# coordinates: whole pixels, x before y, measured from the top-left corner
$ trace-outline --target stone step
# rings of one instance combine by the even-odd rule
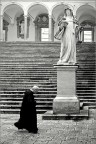
[[[8,109],[1,109],[0,112],[2,114],[19,114],[20,113],[20,109],[10,109],[12,110]],[[46,109],[41,109],[43,110],[39,109],[41,110],[37,109],[36,108],[36,112],[39,114],[42,114],[46,112],[48,110]]]
[[[96,105],[94,106],[93,104],[92,106],[88,106],[89,109],[96,109]]]
[[[0,106],[10,106],[8,105],[14,106],[12,105],[16,106],[19,105],[17,106],[21,105],[22,101],[10,101],[4,100],[0,100]],[[36,104],[39,105],[49,105],[47,106],[51,105],[52,107],[53,100],[47,101],[48,100],[44,101],[46,100],[40,101],[42,100],[36,100]]]
[[[3,109],[20,109],[21,105],[20,104],[18,105],[10,105],[0,104],[0,110]],[[38,110],[43,109],[48,109],[46,110],[51,109],[52,109],[52,104],[51,106],[47,104],[46,105],[42,105],[38,104],[40,105],[36,105],[36,109],[40,109]]]
[[[16,106],[19,105],[17,106],[21,105],[22,101],[22,98],[20,101],[20,98],[17,102],[16,98],[13,102],[13,100],[10,100],[10,101],[6,99],[7,100],[2,100],[1,98],[0,103],[1,108],[3,106],[10,106],[8,105],[14,106],[12,105]],[[36,104],[39,105],[49,105],[47,106],[51,105],[51,107],[53,103],[53,99],[45,100],[46,99],[41,100],[43,99],[34,99],[36,100]],[[88,106],[91,102],[91,104],[95,103],[96,105],[96,99],[80,99],[80,102],[83,102],[85,106],[86,103],[88,103]]]
[[[45,99],[50,98],[55,98],[56,97],[56,93],[50,94],[51,93],[47,93],[43,94],[35,95],[35,98],[47,98]],[[22,95],[20,96],[21,95],[17,95],[11,96],[13,95],[9,96],[11,95],[2,95],[2,99],[3,97],[7,99],[7,97],[12,98],[12,96],[14,100],[14,96],[16,98],[20,98],[21,97],[22,99]]]
[[[27,75],[23,73],[19,75],[19,73],[17,74],[12,75],[10,74],[0,74],[0,80],[2,81],[6,81],[10,80],[8,81],[14,80],[14,83],[16,80],[16,82],[20,80],[23,81],[21,80],[25,81],[26,81],[26,80],[30,82],[35,78],[35,80],[39,80],[42,79],[42,78],[47,80],[48,79],[54,80],[56,83],[56,80],[57,74],[53,74],[52,72],[52,74],[48,74],[48,75],[44,73],[45,74],[40,75],[42,74],[39,75],[39,73],[35,75],[30,76],[32,75],[30,74],[29,76],[27,73]],[[81,79],[81,78],[81,76],[80,78],[78,74],[77,83],[81,82],[79,81],[81,80],[83,84],[85,82],[83,81],[90,83],[88,82],[92,82],[93,81],[94,83],[95,79],[95,75],[83,76],[85,77]]]
[[[19,75],[15,75],[11,76],[7,74],[7,76],[1,75],[0,76],[1,83],[2,82],[14,80],[14,83],[18,81],[18,82],[21,81],[21,83],[23,79],[23,81],[27,81],[26,80],[30,82],[34,79],[35,80],[41,80],[39,79],[43,80],[41,79],[46,80],[52,79],[55,80],[56,78],[56,76],[54,74],[46,75],[47,74],[43,75],[44,74],[40,75],[39,74],[37,75],[32,75],[34,76],[28,75],[24,75],[24,76],[20,74],[21,75],[17,74]]]
[[[86,93],[77,93],[78,97],[81,96],[85,96],[83,97],[88,96],[94,96],[95,95],[95,91],[94,93],[88,93],[84,92]]]
[[[26,71],[27,69],[32,70],[32,69],[35,70],[35,69],[38,70],[44,70],[42,71],[47,70],[51,70],[56,71],[56,68],[55,70],[54,65],[48,66],[50,67],[40,66],[38,64],[38,67],[34,65],[30,65],[29,68],[27,64],[27,66],[25,66],[22,64],[18,66],[19,65],[12,65],[14,66],[10,65],[8,67],[8,64],[7,64],[4,66],[5,65],[1,66],[2,70],[5,70],[10,71],[12,67],[14,71],[15,68],[17,71],[21,70],[21,69]],[[77,72],[82,72],[82,71],[90,70],[91,73],[93,71],[94,73],[95,70],[95,66],[94,68],[95,64],[94,66],[90,65],[88,66],[83,67],[83,66],[77,69]],[[47,64],[46,64],[44,65],[49,65]],[[91,68],[93,69],[90,69]],[[88,72],[89,72],[89,71],[88,71]]]
[[[27,73],[27,71],[23,71],[21,68],[21,71],[15,71],[15,69],[13,70],[10,69],[9,73],[7,70],[5,73],[5,69],[3,72],[1,69],[0,75],[2,76],[6,76],[7,75],[11,76],[12,74],[17,76],[20,75],[26,76],[24,75],[29,76],[30,73],[32,77],[33,76],[41,75],[39,76],[46,75],[46,76],[49,75],[49,77],[52,73],[52,76],[56,77],[57,75],[58,74],[54,71],[49,70],[51,71],[49,73],[46,69],[46,71],[42,70],[44,71],[40,70],[39,69],[37,73],[37,69],[36,72],[34,69],[32,73],[31,74],[32,69],[31,71]],[[79,77],[76,78],[83,78],[79,76],[81,76],[88,77],[89,76],[90,77],[94,77],[94,79],[96,75],[94,71],[89,73],[87,71],[86,75],[85,72],[79,73],[78,73],[75,75]],[[20,74],[20,72],[21,72],[21,73]]]
[[[27,83],[28,86],[32,86],[32,85],[37,83],[38,85],[39,83],[42,84],[48,85],[46,84],[56,85],[56,81],[55,78],[52,82],[52,78],[46,79],[48,78],[42,78],[38,79],[40,78],[36,79],[38,78],[34,79],[34,83],[32,80],[32,79],[28,81],[17,81],[19,80],[15,81],[10,81],[4,80],[6,81],[0,81],[0,86],[5,86],[3,85],[8,86],[10,86],[10,87],[15,86],[15,88],[19,86],[21,87],[19,88],[23,88],[22,85],[25,86]],[[88,86],[87,85],[89,86],[89,83],[91,86],[91,83],[94,87],[95,85],[95,80],[83,80],[85,81],[81,80],[79,80],[75,83],[79,84],[79,87],[81,85],[85,86],[84,85]],[[11,83],[11,86],[10,85]]]
[[[50,68],[40,67],[36,68],[32,67],[34,68],[31,67],[31,69],[29,68],[25,68],[27,67],[23,68],[25,67],[18,68],[18,66],[13,66],[15,67],[12,66],[10,67],[4,67],[6,68],[1,67],[1,70],[4,71],[6,70],[7,72],[12,73],[11,71],[12,71],[16,70],[17,72],[21,70],[21,71],[25,71],[26,72],[27,71],[28,73],[28,70],[33,70],[33,72],[39,70],[37,71],[42,72],[49,71],[49,70],[53,72],[56,72],[56,70],[53,66],[53,68],[49,67]],[[90,67],[88,68],[83,69],[85,68],[81,69],[83,68],[79,69],[77,69],[77,74],[81,73],[79,74],[81,74],[87,71],[87,73],[85,74],[92,73],[94,74],[95,72],[95,68]],[[35,69],[36,69],[36,70],[35,71]]]
[[[17,97],[19,98],[15,97],[14,98],[12,97],[1,97],[0,101],[2,102],[3,101],[7,101],[11,102],[9,101],[15,102],[13,101],[19,102],[17,101],[22,101],[23,97],[24,96],[20,97]],[[39,97],[35,98],[37,97],[33,98],[37,101],[47,101],[45,100],[50,101],[54,100],[53,99],[52,97],[45,98]]]
[[[38,96],[41,97],[49,97],[47,96],[51,97],[55,97],[57,93],[56,91],[51,92],[53,91],[49,92],[44,91],[35,96],[38,97]],[[93,91],[93,94],[92,92],[88,92],[84,93],[86,92],[77,93],[79,92],[75,93],[79,96],[77,97],[81,97],[84,96],[82,97],[87,96],[85,97],[92,96],[93,97],[94,96],[96,91]],[[12,98],[17,97],[22,97],[23,95],[24,94],[19,95],[21,94],[1,94],[1,97],[7,97],[5,98],[10,97],[14,97]]]
[[[95,99],[91,98],[93,99],[88,98],[90,99],[83,99],[85,98],[81,99],[80,98],[80,102],[84,102],[82,103],[89,102],[87,103],[91,102],[95,102],[96,104],[96,96]]]
[[[92,106],[96,106],[96,102],[84,102],[84,106],[89,106],[87,107]]]

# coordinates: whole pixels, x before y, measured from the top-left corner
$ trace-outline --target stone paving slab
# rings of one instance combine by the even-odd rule
[[[15,122],[19,119],[19,115],[13,114],[1,114],[0,117],[0,127],[1,125],[0,134],[0,144],[96,144],[96,110],[90,110],[90,117],[88,120],[86,119],[74,121],[75,120],[42,120],[42,116],[41,114],[37,115],[38,121],[38,130],[39,128],[38,134],[34,134],[30,133],[29,134],[27,130],[19,130],[15,127],[14,126],[14,122]]]

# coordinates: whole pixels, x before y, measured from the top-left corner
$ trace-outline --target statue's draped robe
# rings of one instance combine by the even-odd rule
[[[62,36],[61,41],[61,47],[60,58],[59,62],[63,63],[62,64],[66,63],[70,64],[69,63],[75,64],[76,62],[76,46],[75,31],[75,23],[73,21],[73,17],[66,17],[66,22],[67,20],[68,24],[66,27],[65,31]]]

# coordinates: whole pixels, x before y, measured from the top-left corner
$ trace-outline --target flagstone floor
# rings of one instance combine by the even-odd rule
[[[75,120],[42,120],[42,115],[40,114],[37,115],[38,121],[38,129],[39,129],[37,134],[28,133],[28,131],[26,130],[19,130],[14,126],[14,122],[15,122],[18,120],[19,116],[18,114],[1,114],[0,117],[1,128],[0,137],[0,144],[96,144],[96,109],[92,109],[91,111],[90,109],[90,117],[87,121],[86,119],[74,121]]]

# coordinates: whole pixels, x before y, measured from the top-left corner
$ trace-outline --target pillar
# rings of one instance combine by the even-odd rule
[[[55,22],[53,20],[52,25],[52,41],[54,41],[54,24]]]
[[[52,17],[53,16],[49,15],[49,41],[52,41]]]
[[[27,38],[27,16],[24,16],[24,40],[28,39]]]
[[[81,41],[84,41],[84,30],[81,30],[80,33],[81,36],[80,37]]]
[[[0,41],[3,41],[3,15],[0,15]]]
[[[96,42],[96,26],[94,26],[94,42]]]
[[[39,26],[38,31],[39,32],[38,35],[39,39],[38,39],[40,43],[41,39],[41,28]]]
[[[7,41],[7,39],[8,27],[6,27],[5,30],[5,41]]]
[[[82,40],[84,43],[84,29],[82,32]]]
[[[79,41],[81,41],[81,29],[79,32]]]
[[[38,27],[39,26],[35,25],[35,39],[36,43],[38,40],[37,36],[38,37],[37,29],[38,31]]]
[[[94,27],[92,25],[92,42],[94,42]]]

